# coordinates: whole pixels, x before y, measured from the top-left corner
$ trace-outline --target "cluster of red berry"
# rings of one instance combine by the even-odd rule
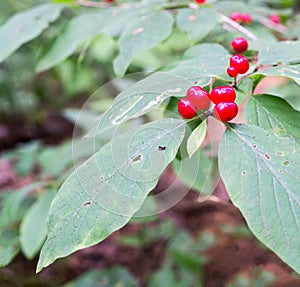
[[[201,87],[199,86],[193,86],[187,90],[185,97],[179,100],[178,105],[178,112],[183,118],[188,119],[194,118],[197,114],[197,110],[204,111],[210,107],[211,102],[215,105],[213,111],[214,117],[224,122],[229,121],[236,117],[238,110],[237,104],[235,103],[236,95],[234,88],[230,86],[219,86],[212,89],[210,93]],[[245,74],[249,68],[249,63],[247,58],[240,54],[235,54],[230,57],[229,67],[227,68],[227,72],[230,77],[235,77],[239,74]],[[248,47],[248,41],[244,38],[240,37],[234,39],[231,43],[233,50],[240,53],[247,51]]]
[[[232,20],[238,23],[243,24],[250,24],[252,22],[252,18],[250,14],[249,13],[245,13],[233,12],[230,17],[231,19]]]
[[[231,86],[220,86],[216,87],[209,93],[200,86],[193,86],[186,91],[186,97],[179,100],[178,105],[178,111],[180,115],[184,118],[189,119],[194,118],[197,114],[197,110],[203,111],[209,108],[211,102],[215,104],[213,112],[214,116],[218,119],[222,121],[230,121],[237,115],[238,111],[238,107],[234,101],[236,98],[236,94],[234,90]]]
[[[236,54],[232,56],[231,55],[229,66],[227,69],[227,74],[231,77],[235,77],[239,74],[244,74],[248,71],[249,67],[249,63],[247,58],[240,54]],[[242,37],[238,37],[240,38],[235,38],[231,43],[231,45],[234,51],[240,53],[247,51],[248,47],[248,43],[246,39]]]

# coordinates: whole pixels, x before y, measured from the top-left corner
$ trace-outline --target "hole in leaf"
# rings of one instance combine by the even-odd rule
[[[161,151],[162,151],[166,150],[166,146],[158,146],[158,150]]]
[[[84,203],[84,206],[88,206],[92,204],[92,202],[90,201],[88,201]]]
[[[285,165],[286,166],[290,164],[290,161],[286,160],[284,162],[283,160],[283,165]]]
[[[253,144],[253,148],[255,148],[256,150],[257,146],[256,144],[255,144]]]
[[[142,157],[140,153],[138,156],[137,154],[137,156],[133,158],[132,162],[134,163],[138,161],[141,161],[141,157]]]
[[[242,175],[244,176],[248,173],[246,171],[242,171]]]
[[[266,154],[264,155],[267,160],[270,160],[270,158],[269,154]]]

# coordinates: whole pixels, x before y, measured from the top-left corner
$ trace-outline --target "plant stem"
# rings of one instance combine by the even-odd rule
[[[253,33],[236,22],[230,19],[230,18],[223,14],[219,13],[220,16],[223,22],[229,25],[240,32],[247,36],[250,39],[256,42],[257,38]]]
[[[260,21],[260,23],[270,29],[283,34],[288,32],[288,28],[286,26],[279,24],[274,24],[273,22],[266,18],[262,17],[261,17],[259,21]]]

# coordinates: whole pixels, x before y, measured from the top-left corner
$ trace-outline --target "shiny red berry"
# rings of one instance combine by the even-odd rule
[[[188,89],[186,93],[186,98],[190,100],[194,106],[200,110],[205,110],[210,106],[210,102],[209,93],[205,90],[199,86],[193,86]]]
[[[252,22],[252,18],[250,14],[246,13],[242,14],[241,15],[242,23],[246,24],[250,24]]]
[[[233,12],[230,17],[231,19],[232,20],[239,23],[243,20],[242,19],[241,14],[238,12]]]
[[[275,24],[280,24],[281,23],[281,19],[279,15],[275,14],[273,14],[268,17],[270,21],[274,23]]]
[[[231,66],[230,65],[227,69],[227,74],[231,77],[236,77],[238,75],[238,71],[236,70],[237,69]]]
[[[210,94],[210,98],[213,103],[217,104],[223,102],[234,102],[234,101],[236,98],[236,94],[234,89],[230,86],[219,86],[212,89],[212,90]]]
[[[196,116],[196,110],[194,106],[190,100],[186,98],[183,98],[179,100],[178,105],[178,112],[182,117],[186,119],[190,119]]]
[[[235,118],[238,113],[238,106],[233,102],[221,102],[223,103],[218,103],[214,108],[213,113],[215,118],[219,119],[221,121],[226,122],[231,120]]]
[[[231,45],[232,47],[235,52],[243,53],[243,52],[247,51],[248,47],[248,43],[246,39],[242,37],[237,37],[239,38],[235,38],[231,43]]]
[[[207,1],[205,0],[194,0],[196,3],[201,4],[205,3]]]
[[[230,66],[235,68],[239,74],[243,74],[247,72],[249,68],[249,63],[247,59],[243,56],[239,54],[237,54],[232,56],[231,55],[230,62]]]

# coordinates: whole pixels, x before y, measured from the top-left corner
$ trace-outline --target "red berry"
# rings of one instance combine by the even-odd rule
[[[109,3],[114,2],[114,0],[104,0],[104,1]]]
[[[271,21],[275,24],[280,24],[281,23],[281,19],[279,15],[275,14],[273,14],[268,17],[270,21]]]
[[[195,108],[189,99],[185,98],[183,98],[179,100],[178,105],[178,112],[182,117],[186,119],[190,119],[196,116],[197,113]]]
[[[233,12],[230,17],[231,19],[232,20],[239,23],[243,20],[242,19],[241,14],[238,12]]]
[[[223,102],[234,102],[234,101],[236,98],[236,94],[234,89],[230,86],[219,86],[211,90],[210,97],[211,101],[216,104]]]
[[[210,106],[210,102],[209,93],[205,90],[199,86],[193,86],[188,89],[186,94],[186,98],[190,100],[194,106],[200,110],[205,110]]]
[[[196,3],[201,4],[205,3],[206,0],[194,0]]]
[[[238,75],[238,71],[236,70],[237,69],[231,66],[230,65],[227,69],[227,74],[231,77],[236,77]]]
[[[235,118],[238,113],[238,105],[237,107],[236,103],[232,102],[226,103],[228,102],[222,103],[224,102],[220,103],[219,103],[215,106],[213,111],[214,117],[224,122],[230,121],[231,120]]]
[[[239,38],[235,38],[231,43],[231,45],[234,51],[237,52],[241,53],[245,52],[248,48],[248,43],[246,39],[242,37],[237,37]]]
[[[246,13],[242,14],[241,15],[242,23],[246,24],[250,24],[252,22],[252,18],[250,14]]]
[[[247,72],[249,68],[249,63],[247,59],[243,56],[239,54],[237,54],[232,56],[231,55],[230,62],[230,66],[235,68],[239,74],[243,74]]]

